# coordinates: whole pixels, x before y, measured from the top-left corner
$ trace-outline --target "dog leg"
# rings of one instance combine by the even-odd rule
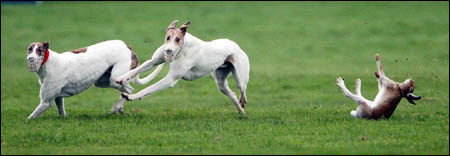
[[[60,117],[66,117],[66,115],[64,103],[64,99],[62,97],[58,97],[55,99],[55,103],[57,107],[58,111]]]
[[[121,114],[123,114],[123,106],[126,99],[122,97],[120,97],[119,101],[114,105],[113,106],[111,109],[111,114],[114,114],[118,112]]]
[[[33,113],[29,115],[28,119],[31,119],[39,117],[41,114],[49,108],[50,108],[51,104],[50,101],[45,101],[41,100],[41,102],[37,108],[36,106],[36,108],[33,112]]]
[[[111,109],[111,114],[114,114],[118,112],[121,114],[123,114],[124,111],[123,106],[124,108],[124,103],[126,99],[121,96],[118,97],[120,97],[119,101],[115,104],[113,106]],[[124,85],[123,84],[121,91],[129,94],[135,89],[133,88],[128,84]]]
[[[245,115],[246,114],[244,109],[242,107],[235,94],[228,86],[227,80],[226,79],[228,76],[230,72],[230,68],[219,68],[212,73],[213,77],[215,80],[218,88],[223,94],[227,95],[236,106],[239,112]]]
[[[151,60],[148,60],[146,61],[141,65],[134,69],[129,71],[125,74],[119,77],[115,80],[116,83],[121,84],[122,84],[129,81],[131,78],[142,72],[144,72],[150,70],[156,65],[158,65],[165,62],[164,57],[164,53],[163,46],[162,46],[158,48],[154,53]]]
[[[234,62],[232,62],[230,63],[234,66],[231,68],[231,71],[235,80],[237,84],[237,86],[240,90],[240,94],[241,94],[239,102],[242,108],[246,108],[245,107],[247,103],[246,91],[248,80],[249,82],[249,71],[250,69],[248,59],[246,55],[242,52],[242,55],[239,55],[239,58],[235,58]]]
[[[172,87],[182,78],[177,76],[172,76],[172,75],[169,70],[169,74],[165,77],[159,81],[152,85],[142,90],[135,94],[131,94],[123,93],[120,95],[123,97],[127,100],[130,101],[138,99],[141,99],[155,92],[166,89],[170,87]]]

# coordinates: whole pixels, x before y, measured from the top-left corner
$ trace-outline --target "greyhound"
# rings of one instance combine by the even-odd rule
[[[170,64],[170,69],[167,75],[162,79],[156,83],[142,90],[135,94],[122,93],[121,95],[128,100],[140,99],[158,91],[172,87],[181,79],[192,81],[209,73],[213,76],[219,90],[224,94],[229,97],[236,106],[239,112],[245,115],[244,109],[247,103],[246,90],[249,77],[250,66],[248,57],[244,51],[233,41],[226,39],[219,39],[207,42],[200,39],[186,32],[187,28],[191,23],[189,20],[178,29],[174,28],[179,20],[175,20],[166,28],[165,43],[154,52],[152,59],[145,62],[140,66],[115,80],[119,84],[127,82],[130,78],[139,73],[152,69],[153,66],[167,62]],[[238,100],[235,93],[228,86],[227,78],[231,73],[233,75],[241,94],[240,100]]]
[[[30,44],[28,48],[28,54],[27,59],[30,71],[36,73],[39,79],[40,89],[40,105],[29,115],[28,119],[37,118],[51,106],[51,102],[55,100],[59,115],[65,118],[64,98],[78,94],[84,91],[94,85],[101,88],[115,88],[122,92],[130,93],[134,90],[128,83],[120,84],[114,83],[116,78],[132,69],[136,68],[139,64],[137,57],[130,47],[120,40],[112,40],[99,43],[83,48],[60,54],[49,49],[49,43],[45,42],[35,42]],[[161,71],[162,64],[151,74],[143,79],[139,79],[138,76],[133,77],[134,82],[138,84],[145,84],[152,80]],[[123,104],[125,99],[121,98],[111,109],[111,113],[119,112],[123,114]]]
[[[379,120],[383,115],[387,120],[391,116],[403,97],[407,99],[410,103],[415,105],[414,100],[419,100],[422,98],[413,94],[414,90],[414,81],[410,78],[406,80],[402,83],[398,83],[391,80],[385,75],[382,68],[379,54],[376,54],[376,63],[378,67],[378,72],[375,72],[375,77],[377,78],[379,91],[375,98],[373,102],[366,99],[362,96],[361,91],[361,80],[358,78],[355,85],[356,91],[356,95],[350,92],[345,86],[344,81],[341,77],[337,78],[337,82],[336,85],[341,89],[345,96],[350,98],[358,104],[357,110],[350,113],[354,118],[363,118]]]

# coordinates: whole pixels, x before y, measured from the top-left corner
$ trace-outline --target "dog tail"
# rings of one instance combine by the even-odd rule
[[[151,74],[146,77],[142,79],[139,78],[139,74],[136,76],[134,81],[137,85],[138,84],[142,85],[147,83],[154,79],[158,74],[161,70],[163,66],[164,63],[163,63],[159,65],[158,66]]]

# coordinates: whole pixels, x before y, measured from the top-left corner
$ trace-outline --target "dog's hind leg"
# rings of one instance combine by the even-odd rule
[[[56,104],[59,115],[59,116],[63,117],[67,116],[66,115],[64,103],[64,98],[60,97],[57,97],[55,100],[55,104]]]
[[[124,86],[128,84],[128,82],[126,83],[120,84],[115,81],[116,79],[122,75],[126,74],[130,69],[131,63],[131,61],[123,61],[121,62],[117,62],[112,69],[110,79],[109,77],[110,86],[115,88],[120,89],[124,87]]]
[[[123,114],[123,106],[126,99],[121,96],[120,97],[119,101],[115,104],[113,106],[111,109],[111,114],[114,114],[118,112],[121,114]]]
[[[212,74],[213,78],[214,78],[218,88],[223,94],[227,95],[236,106],[239,112],[245,115],[245,111],[244,110],[241,106],[237,98],[235,93],[228,87],[228,83],[226,79],[230,73],[231,71],[231,65],[228,64],[227,67],[223,68],[216,69]]]
[[[111,114],[114,114],[118,112],[121,114],[123,114],[124,110],[123,108],[124,106],[124,102],[127,100],[121,96],[120,97],[119,101],[115,104],[113,106],[111,109]],[[135,89],[133,88],[128,84],[127,84],[123,86],[122,92],[128,93],[128,94],[132,92]]]
[[[239,102],[242,108],[245,108],[247,101],[246,91],[247,85],[249,81],[249,69],[250,71],[249,62],[247,56],[244,54],[237,58],[226,59],[232,64],[231,71],[235,80],[237,84],[237,86],[240,90],[240,94],[241,94]],[[234,57],[230,55],[229,57]]]

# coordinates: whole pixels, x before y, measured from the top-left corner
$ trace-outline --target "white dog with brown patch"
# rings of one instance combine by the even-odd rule
[[[123,41],[117,40],[112,40],[99,43],[83,48],[60,54],[49,49],[49,43],[45,42],[35,42],[30,44],[28,48],[28,54],[27,59],[29,66],[30,72],[36,72],[41,86],[40,91],[40,104],[32,113],[28,118],[29,119],[38,117],[51,106],[51,102],[55,101],[58,110],[59,116],[66,116],[63,99],[80,93],[94,85],[101,88],[115,88],[122,92],[130,93],[134,90],[128,83],[118,84],[113,81],[118,77],[126,73],[130,70],[135,68],[139,65],[137,57],[130,47],[126,45]],[[147,83],[156,76],[163,66],[161,65],[150,75],[143,79],[139,79],[137,75],[133,77],[134,83],[143,84]],[[111,112],[123,112],[123,104],[125,99],[122,98],[112,107]]]
[[[398,83],[394,81],[389,79],[384,73],[382,68],[379,54],[376,54],[376,63],[378,67],[378,72],[374,72],[377,79],[379,92],[376,96],[374,101],[371,101],[364,98],[361,93],[361,80],[357,78],[355,87],[356,89],[356,95],[350,92],[345,86],[344,81],[341,77],[337,78],[337,82],[336,85],[341,89],[345,96],[350,98],[354,101],[358,103],[357,111],[351,111],[351,115],[355,118],[379,119],[384,116],[387,120],[391,116],[403,97],[407,99],[411,104],[415,104],[414,100],[419,100],[421,97],[413,94],[414,90],[414,82],[411,78],[406,80],[402,83]]]
[[[170,63],[170,69],[167,75],[162,79],[156,83],[142,90],[135,94],[130,95],[122,92],[122,96],[129,100],[140,99],[153,93],[174,86],[181,78],[185,80],[192,81],[205,75],[211,73],[220,91],[229,97],[236,106],[240,113],[245,114],[244,108],[247,102],[246,93],[247,84],[249,80],[249,73],[250,69],[249,60],[244,51],[233,41],[226,39],[219,39],[207,42],[201,40],[186,32],[188,26],[190,22],[189,20],[178,29],[175,28],[178,21],[174,20],[166,29],[165,44],[159,47],[153,54],[152,59],[145,62],[140,66],[130,71],[116,80],[117,83],[124,83],[137,74],[149,70],[154,66],[166,62]],[[232,73],[239,89],[241,94],[239,101],[234,92],[228,87],[227,78]]]

